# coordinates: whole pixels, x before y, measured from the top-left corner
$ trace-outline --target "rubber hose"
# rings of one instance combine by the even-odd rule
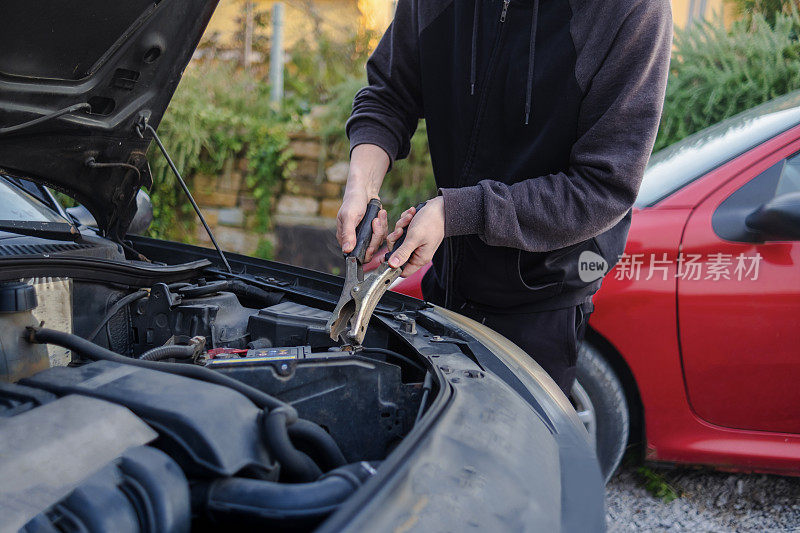
[[[205,286],[200,286],[192,287],[183,294],[188,299],[198,298],[210,294],[226,291],[231,292],[240,297],[251,300],[256,300],[265,307],[269,307],[278,303],[282,300],[284,294],[280,292],[271,292],[249,284],[241,280],[226,280],[222,282],[212,282]]]
[[[360,463],[345,466],[327,474],[317,481],[309,483],[290,484],[234,477],[215,481],[204,487],[197,487],[194,491],[205,491],[194,501],[200,501],[206,515],[217,524],[257,526],[261,529],[309,528],[319,523],[332,513],[359,488],[374,471]]]
[[[161,361],[172,358],[183,359],[191,358],[194,354],[195,350],[195,346],[183,345],[167,345],[163,346],[157,347],[143,353],[139,357],[140,360],[155,361]]]
[[[294,423],[288,426],[288,434],[293,444],[301,450],[309,454],[325,472],[341,467],[346,464],[346,460],[336,441],[319,425],[304,419],[299,419]]]
[[[284,295],[279,292],[271,292],[249,284],[240,280],[229,280],[229,290],[235,294],[242,297],[257,300],[264,304],[267,307],[280,303]]]
[[[270,451],[281,466],[281,479],[293,483],[301,483],[315,481],[322,475],[321,469],[304,453],[296,449],[289,436],[287,415],[281,408],[272,411],[264,417],[263,425],[264,431],[264,438]]]
[[[296,420],[296,410],[288,404],[251,386],[220,373],[204,367],[180,363],[171,363],[130,358],[123,356],[76,335],[45,328],[32,328],[27,328],[29,332],[29,342],[44,344],[52,344],[67,348],[91,360],[103,360],[165,372],[230,388],[244,395],[260,408],[271,410],[281,408],[282,417],[286,417],[290,422]]]
[[[145,290],[142,290],[126,295],[115,302],[98,325],[90,333],[87,338],[88,340],[93,341],[105,325],[119,312],[126,306],[148,295],[148,291]]]
[[[162,362],[128,358],[100,346],[76,335],[49,329],[30,327],[28,340],[32,342],[53,344],[67,348],[89,359],[96,360],[105,360],[160,371],[215,384],[230,388],[244,395],[258,406],[270,412],[264,418],[264,435],[265,441],[286,474],[288,480],[299,482],[315,481],[322,473],[319,467],[304,453],[296,449],[290,440],[287,426],[298,421],[297,411],[290,405],[249,385],[207,368],[188,364]],[[326,441],[311,445],[314,450],[330,449],[329,435],[321,429],[325,436],[310,430],[306,426],[313,423],[306,421],[300,427],[306,427],[305,435],[313,440],[315,434]]]

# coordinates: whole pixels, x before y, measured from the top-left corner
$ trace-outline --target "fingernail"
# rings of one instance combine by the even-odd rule
[[[397,258],[393,257],[391,257],[389,261],[389,264],[391,268],[397,268],[399,265],[399,261]]]
[[[351,243],[350,241],[346,241],[343,246],[343,248],[347,248],[351,247]]]

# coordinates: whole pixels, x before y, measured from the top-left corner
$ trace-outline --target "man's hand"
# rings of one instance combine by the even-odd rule
[[[379,146],[364,144],[355,147],[352,152],[348,179],[341,207],[337,216],[337,239],[342,248],[343,253],[349,253],[356,247],[356,228],[363,218],[369,201],[374,198],[379,198],[380,187],[389,165],[389,157]],[[385,238],[388,231],[387,212],[382,209],[372,223],[373,231],[372,239],[366,253],[365,261],[369,262]]]
[[[437,197],[428,201],[424,207],[417,213],[414,207],[406,210],[398,221],[393,232],[388,236],[387,240],[392,247],[402,234],[404,228],[408,233],[401,246],[393,252],[389,259],[389,266],[396,268],[406,264],[401,274],[402,277],[408,277],[432,260],[434,254],[443,241],[444,235],[444,202],[442,197]]]
[[[361,191],[345,194],[342,205],[337,216],[337,239],[342,247],[342,252],[346,254],[352,251],[356,244],[356,228],[363,218],[369,201],[378,196],[371,196]],[[388,229],[387,210],[381,209],[378,215],[372,222],[373,234],[365,256],[365,262],[369,262],[387,235]]]

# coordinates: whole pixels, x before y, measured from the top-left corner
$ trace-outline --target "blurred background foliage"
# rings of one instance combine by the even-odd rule
[[[772,26],[775,21],[778,14],[789,14],[793,8],[797,7],[797,0],[728,0],[727,4],[734,8],[739,16],[749,18],[755,15],[761,15]]]
[[[266,231],[270,225],[270,201],[281,181],[288,178],[289,160],[287,131],[306,131],[322,137],[328,159],[347,160],[349,147],[343,130],[357,90],[365,84],[364,64],[378,36],[366,30],[333,39],[315,23],[311,10],[312,31],[288,48],[285,70],[285,97],[280,108],[269,104],[268,64],[270,40],[264,37],[253,39],[252,48],[260,59],[250,64],[224,57],[210,38],[201,43],[199,57],[190,65],[158,130],[184,175],[219,172],[228,158],[244,153],[250,159],[246,179],[259,204],[259,231]],[[795,0],[730,0],[741,14],[737,21],[727,27],[719,21],[699,21],[683,29],[677,29],[664,111],[656,145],[656,151],[698,130],[779,95],[800,88],[800,18]],[[397,163],[385,181],[382,198],[392,216],[436,193],[424,121],[413,138],[410,158]],[[153,198],[156,220],[149,233],[154,236],[188,241],[193,221],[187,205],[160,155],[152,152],[151,163],[154,177]],[[256,12],[252,19],[258,27],[269,27],[270,12]]]
[[[743,0],[739,2],[745,15],[727,28],[713,21],[701,21],[685,29],[676,29],[675,42],[663,114],[655,150],[665,147],[690,134],[754,106],[791,91],[800,88],[800,18],[797,7],[788,2]],[[764,13],[752,10],[763,3],[769,7]]]
[[[249,72],[225,62],[195,63],[186,71],[167,112],[158,128],[159,134],[178,168],[187,179],[196,173],[214,174],[220,172],[228,160],[240,155],[246,155],[249,162],[247,180],[259,205],[259,229],[265,231],[269,225],[268,215],[272,193],[284,173],[290,154],[286,151],[288,122],[270,107],[268,86]],[[154,181],[151,194],[154,210],[154,221],[149,230],[151,236],[191,242],[191,231],[195,223],[191,208],[165,161],[154,144],[148,154]]]

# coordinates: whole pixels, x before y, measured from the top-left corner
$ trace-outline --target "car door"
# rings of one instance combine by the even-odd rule
[[[678,267],[678,299],[679,336],[686,388],[692,409],[702,419],[716,425],[733,428],[792,433],[800,433],[800,415],[795,411],[800,402],[800,250],[798,218],[783,220],[789,227],[776,238],[757,234],[745,222],[748,216],[769,201],[800,198],[800,144],[796,141],[755,164],[701,201],[693,211],[685,227]]]

